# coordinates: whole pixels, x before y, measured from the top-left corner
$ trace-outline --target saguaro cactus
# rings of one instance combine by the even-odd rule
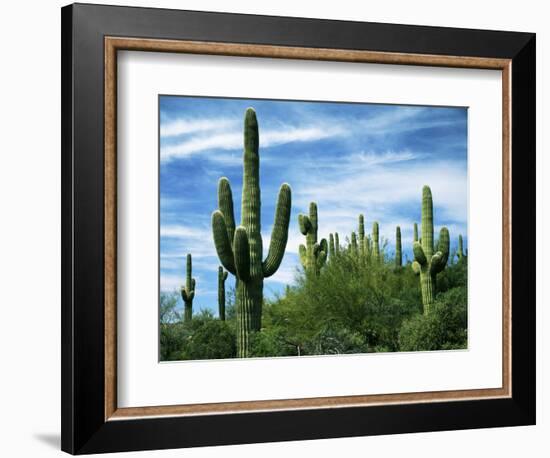
[[[400,226],[396,226],[396,235],[395,256],[395,263],[397,268],[403,267],[402,266],[402,254],[401,237],[401,233]]]
[[[335,250],[335,254],[338,255],[340,252],[340,248],[339,235],[336,231],[334,235]]]
[[[350,248],[350,253],[354,256],[358,256],[359,250],[358,245],[357,236],[355,232],[352,232],[351,234],[350,243],[349,250]]]
[[[329,235],[329,259],[334,257],[335,255],[335,245],[334,236],[331,232]]]
[[[461,234],[460,233],[458,240],[458,249],[457,254],[459,262],[464,262],[462,261],[466,258],[466,254],[464,253],[463,246],[463,239]]]
[[[359,254],[360,254],[362,258],[364,258],[366,254],[365,247],[365,238],[364,219],[364,215],[360,214],[358,220],[359,218],[358,231],[358,236]]]
[[[228,276],[228,272],[224,270],[222,266],[219,266],[218,271],[218,306],[219,318],[221,321],[225,321],[225,303],[226,299],[225,290],[225,282]]]
[[[237,351],[238,357],[248,357],[250,349],[250,333],[260,330],[263,298],[263,279],[275,274],[283,258],[287,242],[291,207],[291,190],[288,184],[283,184],[280,189],[277,202],[274,222],[268,255],[263,261],[263,246],[261,234],[261,206],[259,172],[259,142],[258,125],[255,111],[251,108],[246,110],[244,124],[243,182],[241,212],[241,225],[235,229],[232,194],[230,184],[227,178],[220,178],[218,189],[218,201],[219,209],[213,212],[212,217],[213,238],[218,256],[223,267],[236,277]]]
[[[374,222],[373,224],[372,231],[372,245],[371,254],[375,262],[379,262],[380,260],[379,236],[379,226],[378,222]]]
[[[413,250],[415,261],[411,264],[415,273],[420,275],[420,282],[422,299],[424,310],[424,314],[428,314],[431,306],[434,301],[436,285],[436,275],[444,269],[447,263],[449,254],[449,233],[447,228],[443,227],[440,231],[438,248],[435,254],[433,240],[434,236],[433,221],[433,206],[431,190],[428,186],[424,186],[422,196],[421,233],[422,237],[420,242],[416,240],[413,244]]]
[[[416,222],[414,223],[413,234],[413,242],[419,241],[418,240],[418,226]]]
[[[186,263],[186,286],[181,288],[181,295],[184,302],[184,321],[186,322],[191,321],[192,317],[192,306],[195,293],[196,280],[192,277],[192,258],[191,254],[187,254]]]
[[[306,246],[301,244],[299,247],[299,253],[301,262],[307,274],[313,274],[318,275],[321,269],[324,265],[327,257],[328,247],[326,239],[323,239],[317,244],[318,223],[317,206],[315,202],[310,202],[309,215],[300,214],[298,217],[299,225],[301,233],[306,236]]]

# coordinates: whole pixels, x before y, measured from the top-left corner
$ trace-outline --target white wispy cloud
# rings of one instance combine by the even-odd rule
[[[243,135],[240,128],[228,129],[218,128],[215,133],[211,132],[206,134],[194,135],[184,139],[178,143],[161,146],[161,161],[168,161],[178,158],[187,158],[198,154],[202,154],[214,149],[223,150],[240,150],[243,146]],[[295,142],[301,142],[316,141],[342,134],[343,130],[337,126],[305,126],[297,127],[281,125],[275,130],[261,130],[260,135],[260,145],[265,148]],[[205,156],[208,160],[230,164],[234,162],[238,164],[242,163],[242,158],[234,156],[229,158],[218,154],[209,156]]]
[[[160,136],[166,138],[190,134],[207,131],[220,130],[220,129],[224,130],[233,127],[237,124],[237,120],[232,118],[214,118],[192,119],[181,118],[160,123]]]

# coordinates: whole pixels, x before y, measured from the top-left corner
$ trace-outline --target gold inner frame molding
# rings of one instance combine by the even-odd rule
[[[507,59],[395,53],[354,50],[312,48],[188,41],[111,37],[104,37],[104,205],[105,226],[104,234],[105,352],[104,408],[106,421],[124,420],[155,416],[172,416],[238,413],[263,411],[329,408],[391,404],[469,400],[511,397],[511,343],[511,139],[511,60]],[[502,226],[503,233],[502,264],[503,285],[502,296],[503,325],[502,330],[502,384],[500,388],[370,395],[363,395],[273,400],[117,408],[117,276],[117,146],[116,142],[117,124],[117,54],[119,50],[253,57],[388,64],[487,69],[500,70],[502,74]]]

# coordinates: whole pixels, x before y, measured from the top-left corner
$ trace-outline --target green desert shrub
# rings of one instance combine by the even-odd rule
[[[463,349],[467,347],[467,291],[465,287],[456,287],[438,295],[432,309],[428,315],[419,314],[405,321],[402,325],[399,338],[401,351],[421,351]]]
[[[227,324],[223,321],[211,319],[204,320],[198,324],[198,320],[194,319],[195,324],[195,328],[183,346],[182,355],[183,359],[195,360],[202,359],[215,359],[232,358],[236,356],[236,338],[235,334]]]

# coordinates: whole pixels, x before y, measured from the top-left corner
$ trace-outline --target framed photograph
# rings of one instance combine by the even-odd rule
[[[62,450],[77,454],[535,424],[535,256],[525,250],[525,240],[535,240],[535,34],[78,4],[62,8]]]

